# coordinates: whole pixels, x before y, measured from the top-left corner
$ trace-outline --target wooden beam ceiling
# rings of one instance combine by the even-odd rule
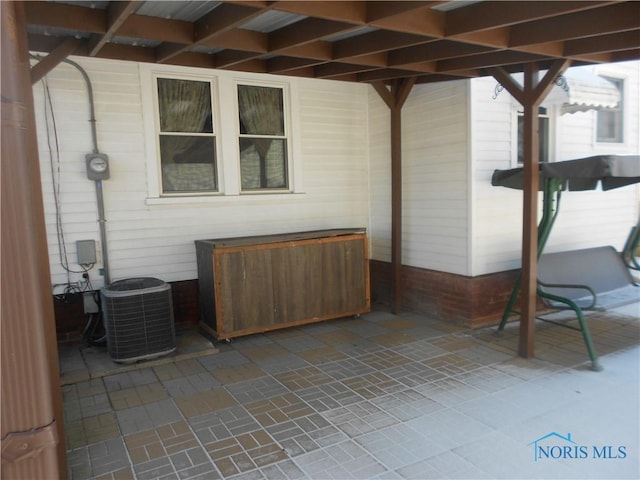
[[[49,53],[69,38],[76,38],[75,54],[124,60],[291,74],[365,82],[415,77],[417,83],[485,74],[487,68],[498,67],[520,71],[530,62],[550,63],[558,59],[572,59],[582,63],[601,63],[640,58],[640,15],[635,1],[480,1],[457,5],[441,1],[357,1],[290,1],[222,1],[195,20],[151,16],[155,6],[144,1],[108,2],[104,8],[96,8],[93,2],[66,2],[30,1],[24,3],[31,50]],[[279,24],[273,17],[288,20]]]

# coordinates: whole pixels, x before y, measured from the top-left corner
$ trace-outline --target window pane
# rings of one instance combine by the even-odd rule
[[[622,130],[621,111],[617,110],[599,110],[597,116],[597,141],[602,142],[607,142],[622,143]]]
[[[242,190],[273,188],[288,188],[287,175],[287,167],[286,140],[282,139],[250,138],[240,138],[240,161]]]
[[[211,102],[211,88],[208,82],[161,78],[157,78],[160,126],[160,131],[165,132],[213,133]]]
[[[160,135],[160,146],[163,192],[167,193],[217,191],[215,164],[215,137],[165,135]]]
[[[614,108],[598,110],[597,115],[597,132],[596,134],[598,142],[619,143],[623,143],[623,80],[605,77],[604,78],[615,85],[620,92],[620,103]]]
[[[539,152],[539,162],[549,162],[549,117],[538,116],[539,126],[538,130],[539,132],[538,144]],[[518,130],[517,134],[518,138],[517,153],[517,160],[520,165],[524,162],[523,139],[524,119],[522,115],[518,115]]]
[[[284,136],[283,96],[283,91],[279,88],[275,88],[254,86],[238,85],[238,98],[240,130],[240,134],[263,135],[271,135]]]

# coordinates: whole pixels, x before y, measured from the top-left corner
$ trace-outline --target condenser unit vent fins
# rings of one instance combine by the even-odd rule
[[[107,347],[112,360],[118,362],[131,362],[158,357],[174,351],[176,343],[171,291],[170,285],[158,279],[145,277],[122,280],[113,283],[101,290],[103,315],[107,338]]]

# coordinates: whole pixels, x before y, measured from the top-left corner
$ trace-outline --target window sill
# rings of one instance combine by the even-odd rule
[[[236,195],[222,194],[202,196],[187,196],[147,197],[144,205],[151,206],[188,205],[192,206],[197,205],[210,205],[224,203],[251,203],[259,197],[261,205],[272,200],[275,203],[298,197],[306,194],[303,192],[280,192],[260,192],[250,193],[244,192]]]

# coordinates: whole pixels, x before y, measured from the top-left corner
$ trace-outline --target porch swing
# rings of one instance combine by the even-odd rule
[[[611,246],[598,247],[543,255],[544,249],[558,214],[562,192],[566,190],[573,191],[594,190],[600,182],[604,191],[640,182],[640,156],[601,155],[574,160],[539,164],[539,188],[543,193],[543,210],[537,233],[538,239],[537,255],[538,259],[537,293],[547,307],[557,310],[573,310],[577,317],[579,327],[536,316],[537,319],[581,332],[594,370],[601,370],[588,327],[584,319],[583,310],[611,308],[640,301],[640,289],[628,270],[638,263],[633,254],[638,248],[640,223],[633,229],[621,255]],[[523,167],[507,170],[494,170],[491,185],[523,190]],[[501,334],[511,314],[520,314],[514,309],[520,289],[521,279],[518,277],[496,332]]]

